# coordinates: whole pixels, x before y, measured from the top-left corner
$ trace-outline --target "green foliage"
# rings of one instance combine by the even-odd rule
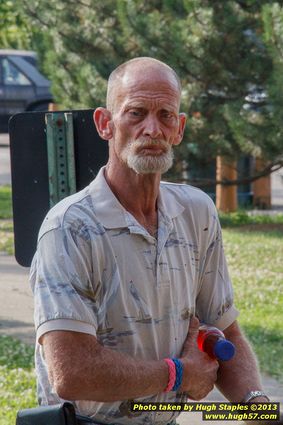
[[[262,12],[264,27],[264,38],[266,47],[269,52],[273,62],[273,72],[267,83],[269,97],[272,107],[269,111],[269,127],[270,141],[269,145],[271,154],[276,151],[278,143],[281,144],[283,134],[282,127],[279,123],[281,123],[283,119],[282,96],[283,78],[283,74],[282,70],[283,66],[283,6],[278,2],[273,2],[273,4],[269,6],[265,5]]]
[[[283,224],[283,214],[277,214],[273,215],[265,214],[264,215],[258,214],[250,214],[244,210],[238,210],[240,211],[229,213],[219,213],[220,220],[222,227],[230,227],[246,225],[267,224]]]
[[[0,186],[0,219],[7,219],[12,217],[12,201],[11,186]]]
[[[183,100],[182,109],[191,117],[184,141],[176,150],[176,171],[180,176],[180,162],[185,158],[191,165],[195,160],[206,169],[218,153],[238,159],[241,154],[261,156],[276,163],[281,160],[283,145],[281,114],[283,109],[282,83],[282,61],[277,60],[277,50],[281,45],[283,12],[279,2],[253,0],[216,2],[212,0],[190,0],[167,1],[151,0],[143,3],[138,0],[69,0],[66,6],[66,0],[24,0],[24,9],[33,25],[40,25],[46,38],[45,70],[53,82],[53,91],[58,102],[65,107],[80,108],[94,107],[105,103],[106,80],[110,72],[123,61],[138,56],[151,56],[167,62],[179,73],[183,86]],[[256,111],[245,109],[246,97],[250,92],[263,90],[268,100],[255,106]]]
[[[0,48],[29,49],[31,42],[31,32],[27,20],[21,12],[21,8],[18,0],[14,1],[8,0],[1,0],[0,5]]]

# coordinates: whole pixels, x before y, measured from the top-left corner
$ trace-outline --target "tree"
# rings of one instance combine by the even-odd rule
[[[31,44],[31,39],[32,35],[28,23],[27,18],[21,13],[21,9],[18,3],[15,8],[15,2],[8,0],[1,0],[0,7],[0,49],[6,48],[23,49],[29,49]]]
[[[203,178],[212,161],[220,154],[235,160],[244,155],[262,156],[267,162],[267,167],[260,174],[269,173],[276,167],[283,166],[282,112],[283,108],[282,63],[283,11],[278,2],[254,0],[228,0],[222,3],[211,0],[151,0],[147,2],[136,0],[48,0],[24,0],[24,9],[33,24],[40,25],[47,34],[50,46],[45,59],[45,69],[53,83],[53,92],[59,103],[68,108],[84,108],[104,104],[107,76],[122,61],[138,56],[151,56],[165,61],[175,69],[181,77],[183,88],[183,99],[182,110],[188,113],[189,123],[184,142],[176,152],[176,166],[172,173],[179,176],[185,160],[190,164],[196,162],[201,168],[202,178],[197,182],[212,183],[211,178],[207,181]],[[259,176],[249,176],[250,181]]]

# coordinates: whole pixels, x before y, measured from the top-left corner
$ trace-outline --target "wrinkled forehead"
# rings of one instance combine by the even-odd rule
[[[179,108],[180,104],[181,90],[178,82],[174,74],[170,68],[159,66],[148,66],[145,64],[135,64],[135,66],[128,67],[123,75],[117,79],[113,85],[110,96],[110,102],[113,109],[118,107],[126,101],[137,98],[152,99],[163,99],[167,101],[177,108]]]

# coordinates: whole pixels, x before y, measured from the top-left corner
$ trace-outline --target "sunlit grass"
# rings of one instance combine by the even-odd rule
[[[282,259],[283,245],[283,235],[280,231],[264,232],[245,231],[238,228],[223,230],[224,243],[228,264],[234,287],[235,303],[241,313],[239,321],[253,345],[260,362],[261,370],[277,378],[283,379],[283,263]]]
[[[7,219],[12,217],[12,199],[11,186],[0,186],[0,219]]]
[[[0,409],[1,413],[0,418],[0,425],[14,425],[17,411],[20,409],[36,406],[36,389],[35,374],[33,366],[33,347],[17,341],[10,337],[4,336],[0,336]]]
[[[12,219],[12,199],[11,186],[0,186],[0,252],[3,251],[11,255],[15,254],[14,253],[14,239]]]
[[[8,253],[9,255],[13,255],[14,253],[14,238],[13,225],[12,220],[0,220],[0,252],[2,251]]]

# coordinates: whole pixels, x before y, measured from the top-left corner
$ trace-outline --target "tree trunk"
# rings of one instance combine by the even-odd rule
[[[216,187],[216,206],[219,211],[224,212],[231,212],[236,211],[238,206],[237,197],[237,185],[231,185],[227,186],[218,184]],[[237,165],[236,161],[232,161],[224,157],[218,156],[216,160],[216,180],[232,180],[237,179]]]
[[[271,209],[271,176],[269,175],[264,177],[260,178],[253,182],[253,203],[254,207],[261,209]],[[259,172],[267,166],[266,162],[261,158],[255,158],[255,172]]]

